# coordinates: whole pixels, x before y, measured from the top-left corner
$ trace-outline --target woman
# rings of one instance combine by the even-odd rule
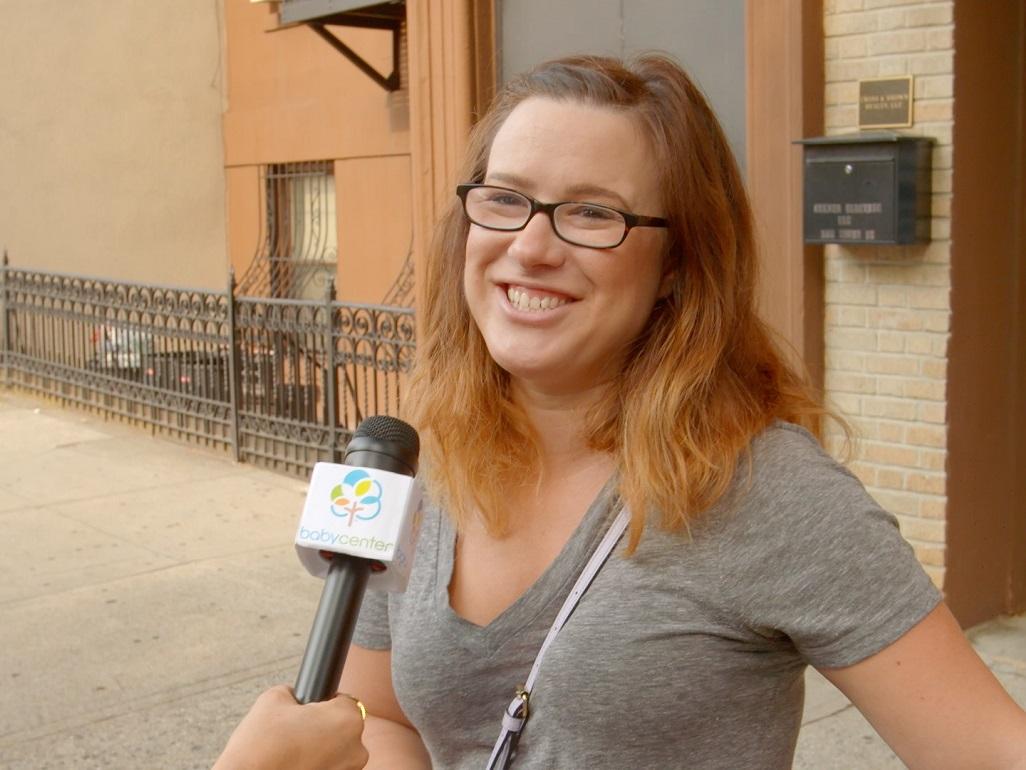
[[[673,61],[648,55],[632,64],[583,56],[552,62],[509,84],[473,132],[457,200],[441,221],[429,266],[424,324],[409,416],[421,435],[428,490],[439,511],[425,519],[410,587],[404,595],[367,597],[341,686],[367,703],[364,737],[372,768],[484,768],[516,685],[523,682],[565,597],[623,503],[630,512],[629,533],[599,572],[541,663],[514,765],[518,768],[593,767],[786,768],[791,763],[801,715],[804,667],[812,663],[853,700],[900,756],[912,767],[1026,767],[1026,718],[973,652],[888,515],[876,506],[855,479],[825,456],[816,441],[823,412],[803,379],[790,370],[755,312],[755,252],[749,203],[721,129],[699,91]]]

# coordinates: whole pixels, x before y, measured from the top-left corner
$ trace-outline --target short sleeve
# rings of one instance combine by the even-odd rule
[[[361,647],[376,650],[386,650],[391,649],[391,636],[389,620],[389,594],[382,591],[369,591],[364,595],[353,636],[352,642]]]
[[[786,635],[808,663],[818,667],[839,667],[857,663],[891,644],[925,617],[940,602],[940,594],[900,533],[896,519],[877,505],[856,478],[826,455],[810,435],[790,426],[772,429],[753,445],[752,483],[735,526],[734,543],[740,554],[738,573],[729,580],[746,624],[762,636]]]

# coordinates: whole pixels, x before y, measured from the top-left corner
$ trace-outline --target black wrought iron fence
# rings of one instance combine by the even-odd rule
[[[154,286],[11,268],[5,255],[0,270],[0,364],[2,383],[140,425],[158,433],[232,452],[235,458],[305,477],[316,461],[337,459],[361,418],[370,414],[397,414],[415,349],[414,314],[410,308],[339,303],[328,293],[322,302],[236,296],[232,279],[225,292]]]

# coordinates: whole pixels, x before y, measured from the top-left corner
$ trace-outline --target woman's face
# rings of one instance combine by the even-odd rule
[[[499,232],[471,224],[466,247],[464,283],[468,306],[494,360],[523,386],[554,395],[581,393],[611,380],[620,372],[628,346],[644,328],[657,299],[668,288],[662,257],[667,235],[665,228],[636,227],[616,249],[596,249],[572,245],[557,237],[548,216],[538,212],[520,232]],[[625,111],[536,97],[518,104],[498,131],[491,148],[484,183],[515,189],[543,203],[570,201],[603,204],[639,215],[666,216],[659,197],[659,169],[637,124]]]

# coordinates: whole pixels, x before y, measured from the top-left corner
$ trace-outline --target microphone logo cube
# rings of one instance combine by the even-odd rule
[[[390,591],[404,591],[412,565],[417,534],[419,529],[422,496],[420,484],[415,478],[387,471],[322,462],[315,465],[295,540],[296,549],[301,562],[312,575],[324,578],[330,565],[320,552],[341,553],[378,562],[386,568],[382,571],[371,573],[367,588]]]

